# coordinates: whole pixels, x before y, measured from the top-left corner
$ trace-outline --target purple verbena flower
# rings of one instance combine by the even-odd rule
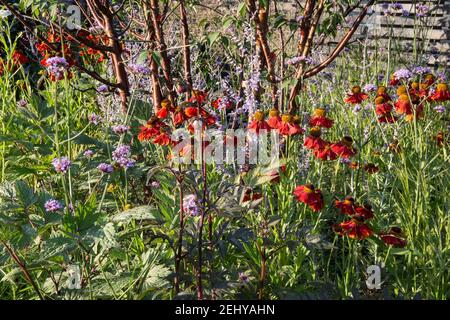
[[[54,76],[56,80],[60,80],[64,78],[64,72],[69,69],[69,64],[65,58],[56,56],[55,57],[51,57],[45,60],[45,65],[49,73]]]
[[[24,99],[22,99],[18,101],[17,104],[18,107],[24,107],[29,103]]]
[[[373,84],[366,84],[363,88],[364,91],[367,92],[373,92],[377,90],[377,86]]]
[[[413,68],[412,72],[419,75],[423,75],[426,74],[431,73],[431,68],[422,66],[418,66],[414,68]]]
[[[112,127],[113,132],[117,134],[123,134],[127,132],[128,130],[129,132],[130,127],[125,125],[117,125]]]
[[[392,3],[394,4],[390,4],[392,5],[390,6],[393,10],[398,11],[402,10],[403,8],[402,4],[396,3]]]
[[[139,74],[142,75],[146,75],[150,74],[150,70],[146,65],[140,64],[130,64],[129,67],[133,73]]]
[[[104,173],[112,173],[114,171],[114,167],[111,165],[106,163],[102,163],[98,165],[97,168],[98,169]]]
[[[239,280],[240,281],[244,284],[248,284],[250,281],[249,277],[243,272],[239,272],[238,274]]]
[[[303,56],[297,56],[292,58],[291,58],[286,61],[286,64],[289,65],[296,65],[301,62],[304,61],[308,64],[313,64],[314,62],[312,58]]]
[[[129,168],[133,167],[135,164],[135,160],[131,159],[130,157],[131,153],[131,149],[130,146],[126,145],[119,145],[112,153],[112,158],[120,167]]]
[[[358,112],[361,111],[362,107],[360,104],[356,104],[353,109],[354,110],[352,110],[354,114],[360,113]]]
[[[98,92],[103,93],[107,92],[108,90],[108,86],[104,84],[102,85],[100,85],[97,89]]]
[[[62,157],[60,158],[56,158],[52,160],[52,163],[54,167],[56,172],[61,173],[67,173],[71,165],[71,161],[66,157]]]
[[[409,80],[413,77],[413,73],[407,69],[400,69],[394,72],[394,76],[396,80]]]
[[[49,212],[55,212],[63,208],[63,207],[61,204],[61,203],[54,199],[49,199],[51,200],[46,201],[44,205],[46,211]]]
[[[88,118],[89,122],[95,125],[98,125],[101,120],[102,120],[101,116],[98,115],[94,113],[92,113]]]
[[[440,113],[444,113],[446,111],[446,107],[442,105],[437,105],[439,106],[435,106],[433,109],[437,112]]]
[[[423,4],[419,4],[417,5],[416,6],[416,16],[419,17],[426,17],[429,12],[429,7],[427,5]]]
[[[86,150],[83,154],[86,158],[91,158],[94,154],[95,153],[91,150],[90,149]]]
[[[199,209],[197,201],[197,197],[193,194],[189,195],[188,195],[183,198],[183,208],[184,212],[192,216],[198,216],[199,214]]]
[[[446,76],[445,72],[440,72],[436,74],[437,80],[440,82],[446,82]]]

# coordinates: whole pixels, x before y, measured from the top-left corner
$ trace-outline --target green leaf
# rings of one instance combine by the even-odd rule
[[[160,53],[156,51],[153,51],[152,53],[152,57],[158,65],[158,66],[162,68],[161,62],[162,58]]]
[[[245,2],[241,2],[243,3],[240,3],[237,9],[237,14],[242,17],[245,17],[247,9],[246,3]]]
[[[113,222],[129,222],[133,220],[150,220],[154,222],[159,223],[163,222],[160,216],[157,208],[150,206],[144,205],[127,210],[113,216],[112,219]]]
[[[16,193],[20,203],[26,208],[30,207],[32,205],[36,202],[38,198],[34,193],[32,189],[23,181],[22,180],[18,180],[15,184]]]
[[[219,32],[213,32],[208,35],[208,41],[211,46],[213,45],[218,38],[220,34]]]

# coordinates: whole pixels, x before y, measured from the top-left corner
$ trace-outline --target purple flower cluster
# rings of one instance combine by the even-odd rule
[[[102,163],[98,165],[97,168],[98,169],[104,173],[108,173],[108,174],[113,172],[114,171],[114,167],[111,165],[106,163]]]
[[[356,114],[360,112],[362,108],[363,107],[359,104],[356,104],[353,109],[354,110],[352,110],[354,114]]]
[[[71,165],[71,161],[66,157],[62,157],[60,158],[56,158],[52,160],[52,163],[54,167],[56,172],[61,173],[67,173]]]
[[[390,6],[393,10],[398,11],[403,10],[403,6],[401,4],[397,3],[394,3]]]
[[[446,73],[444,72],[440,72],[436,74],[437,80],[440,82],[446,82]]]
[[[314,62],[312,58],[303,56],[297,56],[292,58],[291,58],[286,61],[286,64],[289,65],[296,65],[301,62],[304,61],[308,64],[313,64]]]
[[[113,132],[117,134],[123,134],[129,131],[130,127],[125,125],[117,125],[112,127]]]
[[[102,85],[100,85],[97,89],[98,92],[103,93],[107,92],[108,90],[108,86],[104,84]]]
[[[86,150],[83,154],[86,158],[91,158],[94,154],[95,153],[91,150],[90,149]]]
[[[49,212],[55,212],[63,208],[63,207],[61,204],[61,203],[54,199],[49,199],[51,200],[46,201],[44,205],[46,211]]]
[[[437,105],[439,106],[435,106],[433,109],[438,113],[444,113],[446,111],[446,107],[442,105]]]
[[[131,149],[130,146],[126,145],[119,145],[112,153],[112,158],[120,167],[129,168],[133,167],[135,164],[135,160],[131,159],[130,157],[131,153]]]
[[[430,10],[428,6],[424,4],[420,4],[416,5],[416,16],[419,17],[424,17],[428,15],[429,11]]]
[[[249,277],[243,272],[239,272],[238,275],[240,283],[241,281],[244,284],[248,284],[250,281]]]
[[[377,86],[373,84],[366,84],[363,88],[364,91],[367,92],[373,92],[377,90]]]
[[[415,67],[414,67],[412,71],[415,74],[419,75],[423,75],[431,73],[431,68],[427,67],[419,66]]]
[[[24,107],[29,103],[24,99],[22,99],[18,101],[17,104],[18,107]]]
[[[98,125],[101,120],[102,120],[101,116],[97,115],[96,113],[92,113],[92,114],[88,116],[88,118],[89,122],[95,125]]]
[[[160,183],[157,181],[153,181],[150,185],[154,188],[159,188],[160,187]]]
[[[199,214],[199,210],[196,196],[193,194],[189,195],[188,195],[183,198],[183,209],[185,213],[187,213],[192,216],[198,216]]]
[[[69,69],[69,64],[65,58],[56,56],[54,57],[48,58],[46,61],[46,66],[49,73],[53,75],[55,79],[60,80],[64,78],[64,72]]]
[[[413,73],[410,70],[406,69],[400,69],[394,72],[394,78],[397,80],[409,80],[413,77]]]
[[[150,69],[146,66],[142,64],[130,64],[129,67],[132,72],[136,74],[143,75],[149,75],[150,73]]]

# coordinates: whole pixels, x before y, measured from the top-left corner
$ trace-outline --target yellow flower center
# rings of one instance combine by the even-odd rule
[[[426,90],[428,88],[428,84],[424,83],[422,83],[419,85],[419,89],[422,90]]]
[[[352,146],[353,140],[351,137],[347,136],[346,136],[342,138],[342,143],[349,147]]]
[[[254,119],[257,121],[262,121],[264,118],[264,112],[260,111],[256,111],[254,114]]]
[[[292,120],[292,115],[288,114],[283,114],[282,117],[282,122],[289,123],[291,123],[293,119]]]
[[[397,93],[399,96],[406,93],[407,91],[405,86],[400,86],[399,88],[398,86]]]
[[[386,87],[384,86],[379,86],[377,90],[377,94],[380,95],[386,93]]]
[[[407,94],[402,94],[399,96],[399,100],[404,102],[408,102],[409,100],[409,98]]]
[[[318,108],[314,110],[314,115],[318,117],[322,117],[325,116],[326,112],[326,109],[324,108]]]
[[[269,112],[270,117],[275,117],[279,116],[279,112],[276,108],[272,108]]]
[[[321,134],[321,128],[317,126],[310,129],[310,135],[314,137],[319,137]]]
[[[436,90],[440,92],[444,92],[448,90],[447,84],[443,83],[439,83],[436,88]]]
[[[344,202],[344,204],[349,205],[353,204],[353,200],[351,199],[345,199]]]
[[[385,101],[384,97],[380,96],[378,96],[377,98],[376,96],[375,103],[376,104],[383,104]]]
[[[352,92],[353,94],[357,94],[361,92],[361,90],[360,86],[353,86],[352,88]]]
[[[171,101],[167,99],[165,99],[161,101],[161,107],[163,108],[167,108],[171,106]]]
[[[411,85],[411,88],[414,89],[418,89],[419,87],[419,83],[415,82],[414,81]]]
[[[427,74],[425,77],[426,80],[433,80],[434,79],[434,75],[430,74]]]

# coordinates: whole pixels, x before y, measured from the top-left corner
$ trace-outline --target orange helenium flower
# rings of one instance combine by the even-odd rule
[[[430,100],[437,102],[442,102],[450,100],[450,92],[448,89],[448,88],[447,84],[443,83],[439,83],[436,87],[436,89],[435,93],[431,95]]]

